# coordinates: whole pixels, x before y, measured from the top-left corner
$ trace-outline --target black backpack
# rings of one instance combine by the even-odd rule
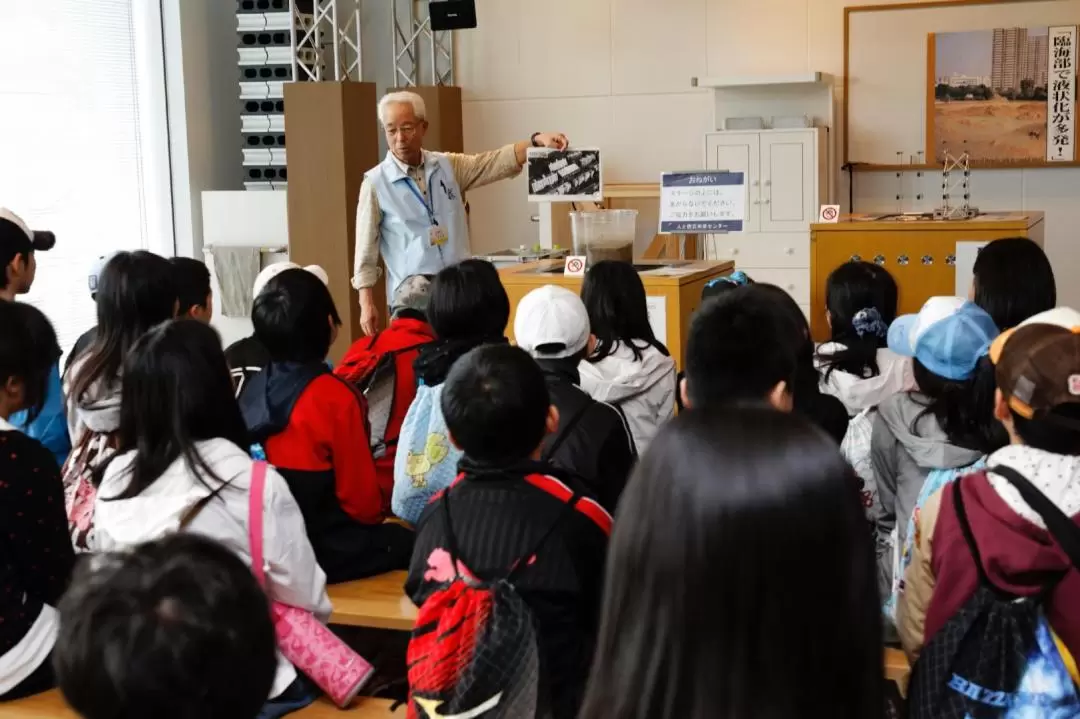
[[[1040,596],[1019,598],[999,590],[986,575],[965,510],[960,479],[953,483],[951,489],[961,530],[978,569],[979,585],[974,596],[942,628],[926,646],[914,668],[909,707],[913,719],[978,719],[993,717],[1044,717],[1051,719],[1080,716],[1080,696],[1060,654],[1043,610],[1043,600],[1057,583],[1048,584]],[[1047,529],[1069,557],[1074,567],[1080,570],[1080,528],[1018,472],[1007,467],[995,467],[987,470],[1007,480],[1020,494],[1024,501],[1042,517]]]
[[[453,486],[444,492],[439,500],[445,521],[448,553],[438,569],[440,585],[422,602],[406,653],[410,692],[407,719],[428,719],[434,717],[483,717],[487,719],[530,719],[548,717],[551,703],[540,677],[540,663],[535,622],[532,612],[515,588],[515,581],[565,518],[573,512],[580,496],[572,495],[554,522],[528,552],[523,553],[504,575],[484,579],[472,573],[457,544],[451,524],[450,502]]]

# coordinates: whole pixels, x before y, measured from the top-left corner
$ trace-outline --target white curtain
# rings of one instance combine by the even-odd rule
[[[95,258],[115,250],[146,249],[169,257],[174,253],[160,6],[159,0],[0,0],[0,25],[5,34],[0,49],[0,204],[20,215],[33,228],[55,231],[58,240],[53,251],[37,254],[38,276],[30,293],[22,299],[39,307],[53,322],[65,352],[96,320],[86,278]]]

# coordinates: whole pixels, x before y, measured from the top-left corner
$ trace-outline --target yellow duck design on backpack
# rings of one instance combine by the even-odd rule
[[[423,454],[416,453],[409,451],[406,463],[406,472],[412,480],[413,488],[422,489],[427,487],[426,476],[434,466],[445,460],[449,453],[446,435],[433,433],[427,437]]]

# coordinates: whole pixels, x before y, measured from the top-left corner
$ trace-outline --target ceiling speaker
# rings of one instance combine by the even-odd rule
[[[443,31],[477,28],[477,18],[475,4],[475,0],[431,0],[429,8],[432,31]]]

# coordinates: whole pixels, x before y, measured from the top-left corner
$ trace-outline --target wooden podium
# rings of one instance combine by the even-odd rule
[[[811,274],[811,327],[815,342],[828,341],[829,331],[825,314],[826,285],[829,274],[843,263],[858,259],[879,264],[887,269],[897,282],[899,293],[898,311],[902,314],[916,313],[930,296],[953,296],[956,291],[955,255],[957,242],[983,242],[1012,237],[1026,237],[1043,246],[1045,215],[1041,212],[1001,212],[985,214],[971,220],[948,221],[887,219],[877,220],[865,215],[842,216],[837,224],[811,224],[810,270]]]
[[[657,261],[644,260],[633,263],[639,272],[651,305],[663,309],[663,323],[666,329],[665,336],[658,338],[666,345],[680,370],[683,366],[684,353],[692,315],[700,304],[703,287],[708,281],[734,271],[734,263],[730,261]],[[499,273],[511,303],[511,315],[506,334],[513,340],[513,324],[518,304],[529,291],[545,285],[559,285],[579,294],[583,280],[579,277],[566,277],[563,273],[564,260],[551,260],[510,266],[499,269]]]

